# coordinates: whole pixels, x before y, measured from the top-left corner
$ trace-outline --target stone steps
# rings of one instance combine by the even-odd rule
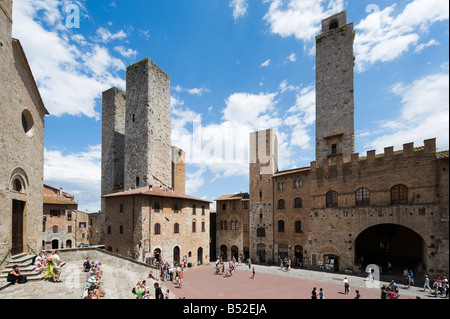
[[[33,261],[36,256],[25,253],[22,253],[11,257],[6,264],[5,268],[0,274],[0,290],[4,289],[10,285],[6,280],[9,273],[14,265],[18,266],[22,275],[26,276],[28,281],[39,281],[43,279],[44,275],[34,271],[35,267]],[[62,268],[65,264],[64,262],[61,265]]]

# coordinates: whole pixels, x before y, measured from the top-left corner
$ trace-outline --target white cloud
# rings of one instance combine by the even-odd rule
[[[424,140],[437,137],[437,146],[442,150],[448,149],[449,145],[449,75],[448,70],[446,72],[430,75],[417,80],[410,84],[398,83],[392,87],[392,92],[401,97],[402,106],[398,118],[389,120],[379,125],[385,134],[375,139],[363,147],[375,149],[379,152],[383,152],[385,147],[393,146],[397,149],[401,149],[404,143],[414,142],[416,146],[423,145]]]
[[[263,19],[270,25],[270,31],[283,37],[295,36],[298,39],[307,42],[312,41],[316,35],[320,32],[322,19],[337,13],[344,9],[344,0],[332,0],[328,1],[320,0],[268,0],[264,2],[271,2],[269,9]]]
[[[180,93],[183,92],[187,92],[192,95],[196,95],[201,96],[205,93],[208,93],[212,91],[208,89],[203,87],[204,88],[194,88],[190,89],[184,88],[179,85],[178,85],[174,87],[173,86],[173,90]]]
[[[420,38],[426,34],[430,26],[439,21],[448,20],[449,16],[449,4],[447,1],[435,0],[415,0],[406,5],[402,12],[395,15],[397,5],[395,4],[380,11],[375,11],[370,14],[357,25],[355,27],[356,32],[355,45],[356,67],[356,72],[362,72],[375,63],[380,62],[389,62],[394,60],[412,48],[419,52],[424,48],[423,44],[418,44]],[[428,46],[436,43],[432,42],[428,42]]]
[[[314,147],[311,144],[311,137],[308,128],[315,123],[315,105],[316,99],[315,88],[314,84],[310,86],[300,89],[296,96],[296,103],[288,110],[289,116],[284,119],[284,124],[292,127],[291,140],[291,145],[298,146],[302,149],[308,149]]]
[[[260,65],[260,67],[268,67],[270,65],[271,61],[271,59],[269,59],[267,60]]]
[[[114,40],[121,40],[126,38],[127,36],[127,34],[122,30],[121,30],[116,33],[112,33],[107,29],[103,27],[100,27],[97,31],[97,33],[101,39],[102,42],[107,43]]]
[[[439,45],[439,41],[438,43],[435,39],[432,39],[426,43],[419,44],[416,48],[415,51],[415,53],[419,53],[423,51],[424,49],[434,45]]]
[[[125,89],[125,81],[118,75],[118,71],[126,69],[124,63],[120,60],[112,56],[108,49],[79,35],[73,35],[70,29],[66,28],[64,24],[65,19],[58,1],[14,1],[14,13],[13,36],[21,41],[25,51],[46,107],[53,116],[60,116],[64,114],[79,115],[100,119],[100,114],[95,110],[96,100],[101,98],[101,92],[114,86]],[[115,38],[122,38],[121,32],[115,35],[106,36],[106,32],[104,37]]]
[[[79,209],[83,210],[88,209],[91,213],[100,209],[99,204],[99,200],[101,193],[100,187],[101,183],[101,144],[94,146],[89,146],[85,152],[66,154],[59,150],[51,150],[45,149],[44,154],[44,182],[58,188],[63,187],[65,191],[76,196],[79,205]]]
[[[138,52],[137,51],[130,48],[128,48],[128,49],[123,46],[116,46],[118,47],[114,47],[114,50],[121,54],[121,55],[125,57],[130,58],[136,57]]]
[[[245,16],[247,12],[248,6],[248,0],[231,0],[230,4],[229,5],[233,10],[233,14],[234,20],[236,20]]]
[[[296,62],[297,60],[296,54],[294,53],[290,54],[285,60],[285,62]]]

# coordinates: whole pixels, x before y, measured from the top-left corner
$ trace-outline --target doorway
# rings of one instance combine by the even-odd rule
[[[15,200],[13,200],[12,207],[12,242],[11,255],[15,255],[19,254],[23,252],[23,215],[26,203],[26,202]]]

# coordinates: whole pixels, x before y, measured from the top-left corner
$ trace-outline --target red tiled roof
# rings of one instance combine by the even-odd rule
[[[146,187],[139,188],[127,191],[116,193],[105,195],[101,197],[108,198],[124,196],[143,195],[147,196],[162,197],[166,197],[191,200],[200,201],[204,202],[211,203],[210,201],[198,198],[176,192],[171,190],[167,190],[156,187],[149,188],[151,187],[146,186]]]

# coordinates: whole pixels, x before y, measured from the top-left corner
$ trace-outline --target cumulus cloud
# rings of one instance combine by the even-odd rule
[[[432,40],[426,44],[419,44],[419,40],[426,34],[431,25],[439,21],[448,20],[449,16],[449,4],[447,1],[435,0],[414,0],[404,7],[402,12],[396,14],[397,8],[396,3],[379,11],[375,11],[359,22],[355,27],[356,32],[355,45],[356,67],[356,72],[363,72],[376,62],[389,62],[398,58],[406,52],[414,48],[416,52],[422,51],[425,47],[438,44]]]
[[[113,56],[109,49],[104,46],[103,42],[122,39],[126,36],[124,32],[112,33],[105,28],[101,28],[98,32],[99,40],[93,39],[87,39],[80,35],[74,34],[65,25],[64,6],[58,1],[14,1],[14,13],[13,36],[20,40],[27,54],[28,59],[46,107],[53,116],[60,116],[64,114],[89,117],[99,119],[101,115],[95,110],[97,99],[101,99],[101,92],[112,87],[125,88],[125,80],[118,75],[119,71],[125,70],[125,65],[122,60]],[[135,52],[129,51],[130,56]],[[81,2],[79,7],[83,9]]]
[[[344,0],[332,0],[328,1],[320,0],[268,0],[265,2],[270,2],[270,7],[264,18],[270,28],[271,33],[277,34],[283,37],[293,36],[298,39],[307,42],[312,41],[316,35],[320,32],[322,19],[337,13],[344,9]]]
[[[87,210],[91,212],[99,211],[99,200],[101,193],[100,184],[101,186],[101,145],[89,146],[85,151],[78,153],[72,153],[66,154],[60,150],[50,150],[46,148],[44,152],[44,181],[45,183],[58,188],[63,187],[65,191],[75,196],[81,210]]]
[[[401,108],[398,118],[388,120],[378,124],[385,134],[376,138],[364,147],[374,149],[382,153],[385,147],[392,146],[397,149],[401,149],[404,143],[414,142],[416,146],[423,145],[423,141],[430,138],[437,137],[437,147],[444,150],[449,148],[449,75],[448,71],[427,76],[417,80],[410,84],[400,83],[395,84],[392,88],[392,93],[401,97]]]

